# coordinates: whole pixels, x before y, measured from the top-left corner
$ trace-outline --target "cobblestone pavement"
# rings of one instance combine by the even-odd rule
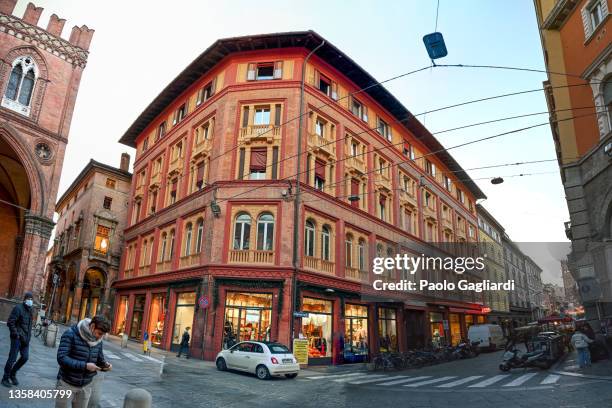
[[[396,372],[367,372],[360,366],[333,368],[312,368],[302,371],[297,379],[275,378],[269,381],[261,381],[251,375],[233,372],[217,372],[213,363],[194,359],[177,359],[175,354],[154,350],[150,356],[143,355],[139,344],[129,342],[128,348],[121,348],[118,339],[111,337],[104,347],[107,359],[113,363],[113,370],[102,378],[103,397],[100,404],[101,408],[121,407],[124,395],[132,388],[144,388],[153,394],[154,407],[168,408],[197,407],[375,407],[379,406],[426,407],[538,407],[572,408],[612,406],[612,362],[606,361],[594,364],[592,368],[580,370],[575,366],[575,355],[571,355],[551,370],[514,370],[509,373],[501,373],[497,367],[501,358],[501,352],[483,354],[476,359],[462,360],[421,369]],[[53,400],[11,398],[10,391],[20,390],[53,389],[57,372],[56,350],[45,346],[36,337],[31,342],[30,360],[19,374],[20,386],[9,389],[0,386],[0,407],[53,407]],[[8,329],[0,322],[0,358],[3,365],[8,351]]]

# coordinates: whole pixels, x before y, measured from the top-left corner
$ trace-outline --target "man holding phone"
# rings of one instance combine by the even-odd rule
[[[60,390],[71,391],[62,398],[58,397],[56,401],[56,408],[86,408],[92,393],[92,380],[98,371],[108,371],[112,369],[112,365],[104,360],[102,339],[104,335],[110,331],[110,322],[103,316],[96,316],[92,319],[86,318],[70,328],[62,335],[58,349],[57,360],[59,365],[58,380],[56,388]]]

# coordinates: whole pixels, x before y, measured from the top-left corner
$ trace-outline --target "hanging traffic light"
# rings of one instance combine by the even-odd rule
[[[444,57],[448,54],[442,34],[439,32],[433,32],[435,33],[428,34],[423,37],[423,41],[427,50],[429,56],[431,60],[433,60]]]

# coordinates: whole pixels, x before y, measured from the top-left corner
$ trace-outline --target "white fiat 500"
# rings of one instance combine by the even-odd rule
[[[300,369],[299,364],[289,349],[280,343],[268,342],[244,341],[237,344],[228,349],[220,351],[216,358],[216,366],[218,370],[223,371],[228,369],[237,370],[253,373],[260,379],[264,380],[274,376],[284,375],[288,378],[296,378]]]

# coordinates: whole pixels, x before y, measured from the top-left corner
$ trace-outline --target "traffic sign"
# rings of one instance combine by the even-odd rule
[[[198,301],[199,307],[203,309],[204,309],[208,307],[210,303],[207,297],[205,296],[201,296]]]
[[[293,315],[294,315],[295,318],[304,318],[309,316],[309,314],[310,313],[306,312],[295,311]]]

